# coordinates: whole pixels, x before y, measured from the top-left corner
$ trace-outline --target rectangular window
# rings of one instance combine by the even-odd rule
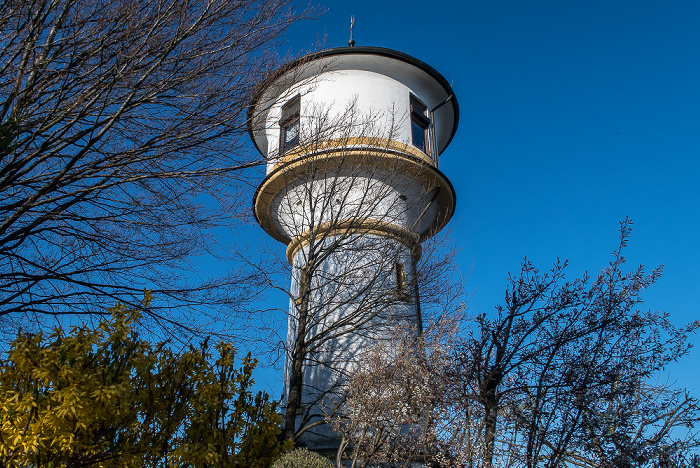
[[[411,123],[412,139],[412,144],[428,155],[429,152],[429,128],[430,122],[428,115],[427,107],[420,101],[415,96],[411,95],[410,98]]]
[[[294,301],[296,306],[301,307],[305,299],[307,302],[309,297],[305,297],[309,294],[310,288],[311,278],[310,269],[308,265],[301,268],[299,283],[298,293],[297,297]]]
[[[282,117],[280,121],[280,126],[281,130],[280,137],[280,154],[284,154],[289,150],[299,145],[299,133],[300,111],[300,97],[296,96],[284,105],[282,109]]]
[[[404,301],[409,300],[409,297],[406,284],[404,265],[400,262],[395,263],[396,283],[396,294],[397,298]]]

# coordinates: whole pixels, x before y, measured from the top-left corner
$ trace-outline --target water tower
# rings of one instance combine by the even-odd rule
[[[271,236],[287,246],[286,255],[292,268],[285,371],[285,432],[298,431],[301,426],[318,421],[336,403],[345,380],[369,343],[390,335],[398,320],[410,322],[420,331],[421,317],[416,266],[421,254],[420,243],[436,233],[448,223],[455,209],[455,190],[438,168],[438,158],[455,135],[459,116],[458,104],[448,81],[428,64],[400,52],[377,47],[344,47],[317,52],[291,62],[274,73],[258,90],[249,108],[249,129],[252,140],[267,162],[266,176],[254,196],[254,214],[259,224]],[[332,430],[321,425],[306,431],[300,441],[316,449],[334,447]]]

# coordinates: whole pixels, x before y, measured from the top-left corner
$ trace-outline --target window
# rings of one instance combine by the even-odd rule
[[[414,96],[411,94],[410,99],[411,122],[412,140],[412,144],[427,154],[429,151],[429,136],[428,132],[430,121],[427,116],[427,107]]]
[[[282,117],[280,121],[281,132],[280,137],[280,154],[284,154],[289,150],[299,145],[299,132],[300,110],[300,97],[297,96],[285,104],[282,109]]]
[[[297,298],[293,301],[297,307],[302,307],[304,300],[309,301],[308,295],[310,291],[311,276],[310,272],[310,267],[307,265],[301,268],[299,283],[298,293]]]
[[[405,276],[404,265],[399,262],[395,263],[396,283],[396,295],[399,300],[407,301],[410,300],[407,289]]]

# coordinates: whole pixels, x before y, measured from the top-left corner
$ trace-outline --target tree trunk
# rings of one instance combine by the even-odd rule
[[[302,399],[303,377],[303,364],[307,353],[306,344],[306,336],[310,295],[311,270],[308,265],[301,269],[301,273],[299,285],[298,297],[295,302],[299,316],[297,323],[298,325],[297,334],[291,356],[291,366],[289,380],[289,386],[287,398],[287,405],[285,413],[283,434],[286,439],[294,440],[294,436],[296,431],[296,418],[297,414],[301,408]]]
[[[301,400],[303,380],[303,364],[305,353],[304,347],[300,344],[302,340],[300,336],[292,354],[292,363],[289,380],[289,388],[287,398],[287,404],[284,421],[284,437],[293,441],[296,429],[296,417],[298,412],[301,407]]]
[[[497,428],[498,410],[498,402],[496,386],[496,380],[492,379],[488,384],[487,392],[485,396],[484,407],[485,411],[484,432],[484,445],[483,468],[491,468],[494,454],[495,438]]]

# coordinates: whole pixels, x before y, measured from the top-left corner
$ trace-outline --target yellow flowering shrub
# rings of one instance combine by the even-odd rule
[[[211,350],[206,341],[185,351],[175,352],[164,343],[152,344],[139,338],[134,328],[140,318],[139,313],[118,305],[110,310],[112,316],[94,328],[86,326],[74,327],[67,333],[59,328],[48,334],[19,333],[0,362],[0,466],[7,467],[220,467],[266,467],[291,446],[279,442],[281,417],[277,412],[277,402],[270,400],[266,393],[252,393],[252,373],[258,362],[249,354],[241,359],[240,368],[236,367],[236,351],[229,343],[219,343]]]

